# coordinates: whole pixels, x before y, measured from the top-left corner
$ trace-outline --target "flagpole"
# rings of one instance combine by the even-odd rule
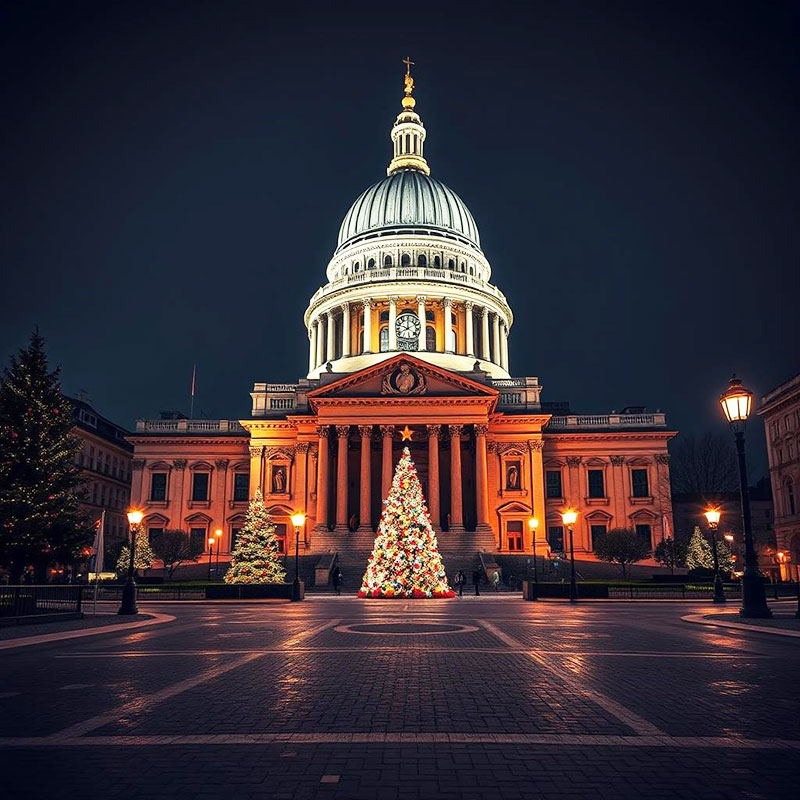
[[[191,388],[190,399],[190,413],[189,418],[193,420],[193,414],[195,394],[196,382],[196,364],[193,365]]]
[[[100,570],[103,566],[104,557],[104,524],[106,511],[103,509],[99,523],[95,544],[95,559],[94,563],[95,571],[95,581],[93,607],[93,615],[96,615],[96,610],[99,587],[99,580]]]

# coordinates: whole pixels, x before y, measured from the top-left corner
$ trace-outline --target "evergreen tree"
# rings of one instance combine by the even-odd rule
[[[687,553],[687,547],[683,542],[677,541],[671,537],[664,537],[656,547],[654,553],[654,558],[656,562],[671,569],[673,575],[675,567],[681,567],[685,566]]]
[[[71,403],[61,393],[58,370],[49,370],[43,338],[35,331],[27,348],[12,357],[0,384],[0,562],[9,565],[13,580],[18,580],[25,565],[33,564],[41,581],[48,562],[70,563],[85,546],[91,545],[93,534],[91,524],[80,515],[77,492],[83,481],[75,459],[82,443],[72,433]]]
[[[149,542],[147,532],[140,527],[136,533],[136,545],[134,555],[134,571],[150,569],[156,557]],[[126,542],[121,548],[116,564],[116,571],[118,575],[126,576],[129,567],[130,551],[129,546]]]
[[[224,577],[225,583],[260,584],[284,583],[286,576],[285,569],[280,559],[276,527],[266,510],[261,491],[257,490],[248,508],[245,523],[238,535],[235,547],[231,556],[231,565]]]
[[[713,569],[713,556],[711,547],[698,526],[695,526],[687,550],[686,561],[686,565],[689,570],[702,569]]]
[[[733,568],[733,562],[731,549],[727,542],[720,537],[717,541],[717,552],[720,571],[725,572],[731,572]]]
[[[406,447],[396,468],[389,496],[385,501],[373,550],[370,554],[359,597],[393,597],[407,598],[454,597],[454,592],[449,588],[437,542],[416,470]]]

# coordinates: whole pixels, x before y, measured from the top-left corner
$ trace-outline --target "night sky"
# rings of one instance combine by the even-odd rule
[[[359,192],[384,176],[391,152],[389,129],[400,107],[404,55],[414,58],[418,108],[428,132],[426,154],[434,175],[458,192],[475,216],[496,282],[516,313],[509,344],[512,374],[540,376],[546,401],[569,400],[574,412],[601,413],[633,404],[666,410],[670,424],[685,432],[723,428],[716,401],[734,370],[760,395],[798,372],[798,171],[800,7],[797,3],[426,3],[101,2],[2,2],[0,93],[0,161],[2,165],[0,355],[5,361],[38,324],[69,393],[84,389],[100,412],[127,427],[164,409],[187,411],[192,363],[199,370],[196,411],[213,418],[248,416],[253,381],[292,381],[306,372],[308,344],[301,318],[310,296],[323,282],[342,217]]]

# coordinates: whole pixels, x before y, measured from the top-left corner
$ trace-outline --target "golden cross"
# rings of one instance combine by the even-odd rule
[[[405,64],[407,68],[406,75],[410,75],[410,66],[415,65],[415,62],[411,61],[410,57],[407,56],[406,58],[402,60],[402,64],[403,62]]]
[[[401,441],[411,441],[412,439],[413,431],[406,425],[404,429],[400,431],[402,437]]]

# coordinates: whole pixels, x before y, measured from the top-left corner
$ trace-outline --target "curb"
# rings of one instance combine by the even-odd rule
[[[0,642],[0,650],[8,650],[28,646],[67,640],[123,631],[129,631],[141,628],[167,623],[175,620],[174,616],[152,612],[150,612],[150,619],[141,620],[134,622],[103,626],[96,628],[69,631],[31,636]]]
[[[716,620],[711,620],[703,615],[686,615],[681,617],[681,620],[690,623],[713,627],[721,627],[752,632],[769,634],[793,638],[800,638],[800,631],[793,631],[748,624],[731,622]]]

